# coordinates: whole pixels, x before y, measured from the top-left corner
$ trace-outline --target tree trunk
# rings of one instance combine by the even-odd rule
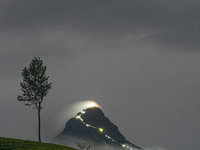
[[[38,141],[41,142],[41,123],[40,112],[41,110],[39,109],[41,109],[39,105],[38,114]]]

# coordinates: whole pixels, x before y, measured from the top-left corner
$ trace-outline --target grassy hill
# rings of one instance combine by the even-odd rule
[[[16,139],[4,138],[0,137],[0,150],[75,150],[75,149],[59,145],[47,143],[41,143],[33,141],[23,140]]]

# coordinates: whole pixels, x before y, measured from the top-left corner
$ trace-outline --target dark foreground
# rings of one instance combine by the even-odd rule
[[[23,140],[16,139],[4,138],[0,137],[0,150],[28,150],[26,149],[31,150],[75,150],[75,149],[64,146],[54,144],[46,143],[41,143],[33,141]]]

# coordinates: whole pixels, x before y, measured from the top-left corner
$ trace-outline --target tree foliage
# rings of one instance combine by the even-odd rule
[[[17,99],[19,100],[17,101],[23,101],[26,106],[30,106],[32,105],[36,107],[34,108],[41,109],[41,104],[43,100],[43,99],[48,93],[52,86],[52,83],[48,83],[49,76],[46,76],[46,71],[47,67],[42,65],[44,64],[43,63],[41,59],[35,57],[30,64],[28,68],[26,67],[25,66],[22,72],[23,82],[20,83],[22,89],[21,89],[23,93],[22,95],[18,95]]]
[[[47,67],[45,66],[43,66],[43,62],[39,57],[37,58],[35,57],[29,65],[29,67],[24,67],[23,71],[22,72],[23,82],[20,83],[22,92],[22,95],[18,95],[17,99],[19,100],[17,101],[22,101],[27,106],[34,106],[38,111],[38,134],[39,142],[41,142],[40,127],[41,122],[40,117],[40,112],[42,108],[41,103],[43,102],[43,98],[47,95],[53,84],[48,82],[49,76],[46,75],[46,71]]]

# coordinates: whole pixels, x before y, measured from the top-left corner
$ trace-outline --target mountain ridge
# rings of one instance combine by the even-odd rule
[[[78,113],[75,117],[70,119],[66,124],[64,129],[63,130],[56,138],[57,139],[63,139],[67,136],[69,136],[86,140],[94,141],[93,142],[100,145],[103,143],[107,143],[108,145],[121,147],[122,148],[132,150],[137,149],[135,150],[139,150],[143,149],[139,147],[126,140],[126,139],[120,132],[117,126],[114,124],[106,117],[101,109],[97,107],[92,107],[85,109]]]

